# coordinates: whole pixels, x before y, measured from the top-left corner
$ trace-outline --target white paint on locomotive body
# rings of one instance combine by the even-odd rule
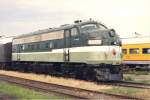
[[[121,62],[121,48],[118,46],[85,46],[83,47],[79,47],[69,48],[70,56],[70,62],[82,62],[90,64],[98,64],[102,63],[115,64],[120,64]],[[12,55],[12,59],[13,61],[17,61],[18,60],[17,57],[21,57],[18,59],[21,61],[35,61],[52,62],[63,62],[63,53],[64,53],[63,49],[53,49],[52,51],[46,52],[34,52],[18,53],[13,53]],[[113,50],[115,50],[116,54],[114,56],[113,54]]]

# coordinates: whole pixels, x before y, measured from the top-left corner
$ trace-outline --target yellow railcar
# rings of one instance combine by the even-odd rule
[[[150,38],[138,38],[134,39],[136,38],[133,39],[128,41],[128,42],[131,41],[130,43],[123,44],[122,47],[123,59],[122,57],[123,61],[123,64],[134,67],[137,66],[141,66],[139,67],[144,66],[149,66],[150,68]]]

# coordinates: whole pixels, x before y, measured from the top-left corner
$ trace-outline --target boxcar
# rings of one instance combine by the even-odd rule
[[[0,68],[3,68],[7,66],[11,65],[11,61],[12,51],[12,37],[1,37],[0,40]]]

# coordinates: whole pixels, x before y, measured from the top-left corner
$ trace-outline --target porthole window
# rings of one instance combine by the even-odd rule
[[[22,45],[22,50],[25,50],[25,45]]]
[[[29,43],[28,47],[29,51],[31,47]]]
[[[45,48],[47,48],[48,50],[48,48],[52,49],[53,47],[53,43],[52,42],[49,42],[45,43]]]
[[[40,49],[40,44],[37,44],[36,47],[38,49]]]
[[[34,45],[31,45],[31,50],[34,50]]]
[[[34,45],[30,44],[28,46],[29,51],[30,50],[34,50]]]
[[[143,48],[142,51],[143,54],[150,54],[150,48]]]
[[[25,45],[20,45],[20,50],[23,51],[25,50]]]
[[[134,48],[130,49],[130,54],[139,54],[139,49],[137,48]]]
[[[45,43],[45,48],[49,48],[49,43]]]
[[[21,44],[20,46],[20,50],[23,50],[23,46]]]
[[[54,43],[50,42],[49,47],[51,50],[53,48],[53,44]]]

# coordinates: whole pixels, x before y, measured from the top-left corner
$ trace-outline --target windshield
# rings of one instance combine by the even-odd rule
[[[106,26],[102,24],[98,24],[98,27],[101,29],[107,29],[107,27]]]
[[[97,28],[102,29],[107,29],[104,25],[98,24],[87,24],[83,25],[80,27],[81,31],[87,31],[95,29],[99,29]]]
[[[97,29],[99,27],[95,24],[85,24],[87,25],[82,25],[81,27],[81,31],[85,31],[93,29]]]

